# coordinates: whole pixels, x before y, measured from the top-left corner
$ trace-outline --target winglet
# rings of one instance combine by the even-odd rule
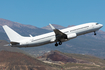
[[[29,35],[30,37],[34,37],[30,34]]]
[[[50,27],[54,30],[55,28],[56,27],[52,26],[49,22]]]

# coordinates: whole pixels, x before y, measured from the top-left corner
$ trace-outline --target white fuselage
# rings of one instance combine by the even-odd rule
[[[54,32],[49,32],[51,33],[48,33],[40,35],[33,37],[28,37],[20,41],[17,41],[21,43],[18,45],[11,45],[14,47],[34,47],[46,44],[55,42],[56,37]],[[100,29],[103,25],[102,24],[94,23],[88,23],[84,24],[76,26],[70,27],[63,29],[59,30],[62,32],[66,34],[66,35],[70,35],[74,33],[77,35],[74,37],[72,37],[68,39],[62,40],[62,42],[72,39],[80,35],[86,34],[92,32],[94,32]]]

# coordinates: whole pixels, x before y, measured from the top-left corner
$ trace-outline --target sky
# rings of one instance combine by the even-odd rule
[[[66,27],[69,25],[77,25],[85,23],[93,22],[97,22],[100,23],[104,25],[105,23],[105,0],[0,0],[0,18],[1,18],[9,20],[16,22],[18,22],[22,24],[32,25],[37,27],[41,27],[40,28],[48,25],[49,23],[54,24],[60,25]],[[104,26],[101,30],[105,31],[105,27]]]

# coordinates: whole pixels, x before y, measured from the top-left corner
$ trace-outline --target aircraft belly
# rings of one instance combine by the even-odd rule
[[[35,46],[40,46],[41,45],[50,43],[51,38],[45,38],[47,39],[42,39],[34,41],[32,44]]]

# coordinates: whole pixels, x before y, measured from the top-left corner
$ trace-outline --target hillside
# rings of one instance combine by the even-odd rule
[[[28,53],[19,49],[15,47],[5,46],[4,45],[8,44],[8,42],[3,40],[0,40],[0,70],[50,70],[48,69],[53,70],[60,70],[58,68],[54,66],[52,68],[51,65],[46,64],[40,61],[35,58],[31,57]]]
[[[36,59],[21,53],[14,52],[4,51],[0,51],[0,70],[60,70],[58,68],[54,67],[52,67]]]
[[[57,51],[53,51],[46,53],[43,55],[36,58],[44,62],[49,64],[53,64],[61,66],[63,70],[104,70],[105,68],[105,60],[103,60],[93,56],[87,55],[76,54],[64,53]]]
[[[75,54],[65,53],[57,51],[50,51],[46,53],[41,56],[37,57],[37,59],[33,57],[35,56],[31,55],[30,55],[21,50],[17,49],[19,48],[15,48],[8,46],[2,46],[9,43],[8,42],[1,40],[0,41],[0,70],[50,70],[48,69],[53,70],[85,70],[83,69],[88,70],[104,70],[105,68],[105,60],[97,58],[97,57],[92,56],[83,54],[84,55],[80,54]],[[38,50],[36,51],[36,49],[33,49],[33,50],[37,52],[38,51],[41,52],[41,50]],[[34,54],[38,54],[36,53],[34,52]]]
[[[8,42],[4,40],[0,40],[0,51],[5,50],[5,51],[18,52],[24,53],[25,52],[15,47],[6,46],[4,45],[10,44]]]
[[[52,51],[48,53],[45,53],[43,56],[37,57],[37,59],[25,54],[18,52],[2,51],[0,51],[0,70],[104,70],[105,68],[105,60],[97,58],[97,57],[86,55],[76,54],[64,53],[57,51]]]

